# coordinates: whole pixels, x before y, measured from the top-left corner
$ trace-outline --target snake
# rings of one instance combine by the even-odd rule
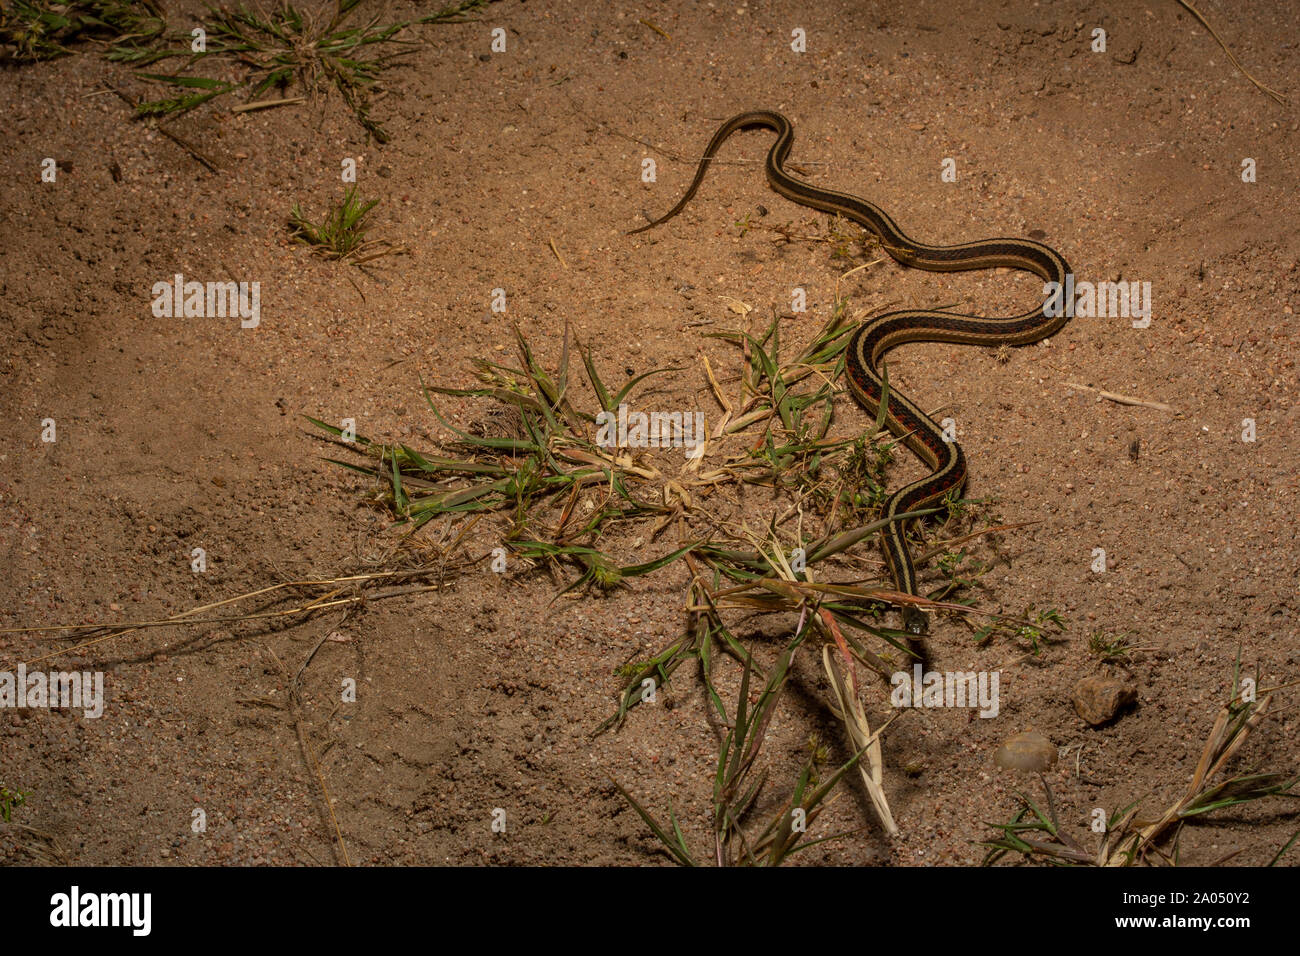
[[[879,417],[884,403],[883,423],[891,434],[925,463],[931,474],[894,491],[882,505],[881,547],[900,599],[903,627],[910,635],[925,635],[929,624],[919,595],[915,566],[904,536],[914,512],[925,511],[959,494],[967,482],[966,458],[959,444],[910,399],[887,385],[880,361],[887,352],[904,343],[935,342],[985,346],[1024,346],[1046,339],[1061,329],[1070,319],[1062,298],[1070,268],[1055,249],[1031,239],[998,238],[947,245],[928,245],[910,238],[882,209],[866,199],[814,186],[789,175],[784,166],[793,144],[793,125],[782,113],[771,111],[746,111],[727,120],[714,132],[685,194],[668,213],[627,234],[643,233],[677,216],[694,197],[715,154],[726,139],[739,130],[760,127],[778,134],[764,161],[767,181],[775,192],[797,204],[844,217],[874,234],[886,253],[901,265],[939,273],[1005,267],[1034,273],[1045,281],[1045,301],[1019,316],[986,317],[946,310],[910,309],[886,313],[866,320],[854,330],[845,351],[845,375],[852,396],[871,415]]]

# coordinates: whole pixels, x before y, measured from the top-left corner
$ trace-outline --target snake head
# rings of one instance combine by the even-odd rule
[[[903,626],[910,634],[919,636],[928,633],[928,620],[925,614],[916,607],[912,606],[904,606],[902,613]]]

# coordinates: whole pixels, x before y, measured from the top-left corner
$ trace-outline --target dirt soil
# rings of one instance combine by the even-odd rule
[[[427,450],[447,434],[423,404],[419,380],[469,387],[476,356],[512,357],[512,322],[552,364],[567,322],[610,374],[676,365],[637,400],[717,414],[699,359],[735,374],[736,350],[706,332],[762,328],[805,287],[808,311],[783,318],[782,339],[803,343],[827,320],[841,271],[830,244],[735,226],[742,219],[824,233],[827,218],[776,196],[761,175],[771,133],[737,133],[685,213],[654,232],[624,234],[675,203],[717,124],[743,109],[779,109],[796,124],[792,162],[817,184],[872,198],[918,239],[939,243],[1031,234],[1061,251],[1080,279],[1150,282],[1150,327],[1122,316],[1076,317],[1049,342],[1002,355],[957,345],[910,345],[891,355],[891,384],[954,419],[971,467],[968,492],[1022,527],[976,549],[998,565],[970,595],[988,610],[1059,609],[1070,627],[1038,654],[1005,634],[980,647],[958,619],[938,617],[928,640],[934,669],[1000,671],[1000,715],[941,708],[906,712],[884,739],[884,783],[902,836],[884,836],[856,779],[817,823],[818,835],[852,831],[793,858],[796,864],[939,865],[979,863],[990,820],[1008,820],[1038,780],[993,766],[996,746],[1028,727],[1048,736],[1061,755],[1047,778],[1067,830],[1088,847],[1093,808],[1110,813],[1139,799],[1152,816],[1182,794],[1240,661],[1266,687],[1300,679],[1297,518],[1300,120],[1238,73],[1208,32],[1173,0],[1116,8],[1097,3],[598,3],[507,0],[458,25],[428,26],[373,108],[393,140],[373,144],[337,93],[322,86],[301,105],[245,112],[203,107],[169,126],[215,161],[213,173],[103,89],[157,92],[94,51],[2,72],[0,389],[0,627],[155,620],[271,585],[382,566],[403,540],[363,477],[326,463],[305,414]],[[326,864],[406,864],[666,864],[668,857],[610,783],[614,778],[662,817],[671,803],[692,846],[707,847],[718,736],[692,665],[616,732],[590,735],[617,704],[620,664],[652,654],[681,633],[687,570],[681,562],[608,593],[583,589],[551,601],[566,579],[517,562],[500,575],[483,562],[448,575],[441,590],[293,619],[137,630],[76,650],[79,632],[0,633],[0,671],[60,652],[32,668],[104,671],[107,703],[99,720],[71,710],[0,710],[0,784],[28,795],[0,836],[0,859],[103,865]],[[1013,314],[1042,293],[1038,281],[1006,270],[955,275],[903,269],[887,259],[842,281],[855,315],[956,302],[985,314]],[[360,267],[325,260],[288,236],[290,205],[316,213],[341,194],[340,163],[351,156],[377,233],[410,249]],[[1300,74],[1300,4],[1199,4],[1246,68],[1275,87]],[[805,650],[764,749],[778,799],[815,731],[841,762],[848,754],[816,652]],[[1291,804],[1261,802],[1185,828],[1182,862],[1266,864],[1298,826]],[[260,325],[244,329],[237,318],[155,318],[151,287],[175,276],[261,282]],[[1295,771],[1300,761],[1293,691],[1284,689],[1233,765]],[[1137,704],[1101,729],[1083,723],[1069,699],[1078,680],[1106,673],[1132,684]],[[606,544],[629,564],[673,548],[640,530]],[[1103,663],[1088,645],[1095,633],[1140,646],[1126,667]],[[742,633],[769,660],[792,624],[784,617]],[[481,521],[461,544],[468,556],[490,552],[509,522]],[[842,394],[833,434],[856,435],[868,421]],[[863,699],[875,722],[889,712],[887,683],[866,681]],[[772,504],[759,492],[742,503],[754,528],[770,520]],[[473,400],[445,402],[461,428],[482,411]],[[879,576],[880,551],[868,540],[856,561]],[[418,533],[432,549],[448,532],[435,523]],[[58,159],[57,181],[41,182],[42,158]],[[1091,51],[1093,28],[1107,30],[1107,52]],[[807,31],[806,53],[790,49],[793,29]],[[193,548],[206,550],[206,573],[191,570]],[[506,52],[491,51],[494,27],[506,30]],[[169,4],[175,23],[200,5]],[[1151,403],[1117,404],[1096,389]],[[890,480],[920,472],[902,461]]]

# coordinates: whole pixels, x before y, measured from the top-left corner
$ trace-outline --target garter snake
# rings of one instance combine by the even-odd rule
[[[998,238],[944,246],[925,245],[907,236],[883,210],[865,199],[817,187],[789,176],[783,166],[793,143],[793,126],[783,114],[769,111],[751,111],[732,117],[716,130],[684,196],[667,214],[630,233],[642,232],[675,217],[693,198],[715,153],[731,134],[745,128],[764,127],[778,134],[766,158],[765,171],[769,184],[778,193],[797,204],[843,216],[877,235],[883,249],[900,264],[930,271],[960,271],[1004,267],[1028,271],[1064,290],[1069,267],[1061,255],[1046,245],[1027,239]],[[851,394],[870,414],[878,415],[884,389],[879,362],[885,353],[903,343],[926,341],[990,346],[1031,344],[1053,335],[1069,320],[1065,308],[1047,309],[1055,296],[1020,316],[985,317],[940,310],[908,310],[891,312],[865,321],[853,334],[846,351],[846,373]],[[881,532],[882,548],[897,589],[910,595],[918,594],[915,568],[904,538],[904,523],[897,516],[931,507],[963,489],[967,475],[965,457],[958,443],[950,439],[914,402],[890,388],[884,418],[887,429],[926,463],[932,474],[895,491],[884,503],[882,518],[890,519]],[[928,621],[915,605],[903,606],[904,627],[913,634],[924,634]]]

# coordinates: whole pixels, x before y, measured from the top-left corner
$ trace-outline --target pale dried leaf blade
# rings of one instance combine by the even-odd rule
[[[1271,695],[1267,695],[1252,706],[1250,713],[1233,734],[1234,723],[1229,707],[1223,707],[1217,716],[1186,792],[1154,822],[1131,835],[1126,835],[1105,861],[1105,866],[1124,866],[1140,861],[1145,853],[1164,836],[1168,828],[1181,819],[1182,812],[1194,803],[1210,786],[1210,782],[1242,745],[1262,717],[1271,702]],[[1125,817],[1124,826],[1130,822],[1130,817]],[[1123,827],[1117,827],[1116,832],[1122,832]]]
[[[823,645],[823,663],[836,700],[831,706],[832,712],[843,722],[854,752],[863,752],[858,768],[877,815],[888,835],[897,836],[900,831],[893,819],[883,787],[883,763],[879,732],[872,733],[860,703],[850,691],[834,655],[834,645]]]

